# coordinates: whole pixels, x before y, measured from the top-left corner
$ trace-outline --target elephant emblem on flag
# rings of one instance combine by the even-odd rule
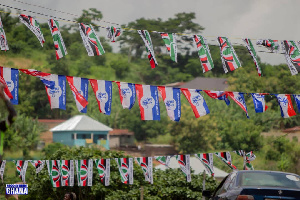
[[[166,100],[165,103],[167,110],[175,110],[176,108],[176,101],[173,99],[169,99],[171,100]]]
[[[155,103],[153,102],[155,102],[153,98],[151,97],[145,97],[144,99],[144,96],[141,100],[141,103],[144,108],[149,109],[153,108]]]
[[[196,106],[200,106],[200,101],[202,101],[202,97],[199,95],[195,95],[197,96],[194,96],[191,98],[192,104]]]

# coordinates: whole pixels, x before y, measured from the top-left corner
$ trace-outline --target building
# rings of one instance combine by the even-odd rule
[[[53,142],[58,142],[70,146],[86,146],[90,145],[95,144],[102,146],[107,149],[109,149],[109,137],[108,133],[112,130],[111,128],[85,115],[77,115],[49,130],[53,132]]]
[[[229,86],[226,78],[212,78],[198,77],[196,78],[183,84],[181,83],[179,84],[179,88],[199,89],[206,90],[225,91]]]
[[[123,147],[135,147],[134,140],[134,133],[129,131],[128,129],[113,129],[113,130],[109,132],[109,144],[110,148],[114,148],[117,149]]]
[[[38,119],[38,122],[43,125],[44,132],[41,132],[40,137],[41,142],[42,146],[49,145],[47,144],[53,143],[53,135],[51,131],[49,130],[60,124],[66,121],[67,120],[61,119]]]

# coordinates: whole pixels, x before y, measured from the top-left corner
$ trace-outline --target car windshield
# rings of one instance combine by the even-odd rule
[[[240,174],[239,179],[239,185],[244,186],[255,186],[276,187],[283,187],[287,188],[300,189],[300,176],[293,174],[280,173],[268,172],[245,172]]]

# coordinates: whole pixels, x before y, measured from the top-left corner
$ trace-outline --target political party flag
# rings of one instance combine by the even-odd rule
[[[33,166],[33,168],[34,166],[36,170],[36,174],[37,174],[44,168],[45,162],[44,160],[30,160],[30,162]]]
[[[227,92],[228,96],[232,98],[246,113],[247,118],[249,118],[247,110],[247,107],[245,102],[244,95],[243,93],[235,92]]]
[[[25,178],[27,168],[28,164],[28,161],[27,160],[23,161],[25,160],[14,160],[14,162],[16,166],[17,172],[19,176],[23,183],[26,183]]]
[[[246,161],[244,166],[244,170],[254,170],[254,168],[252,164],[251,165],[251,161],[255,160],[256,157],[252,151],[249,152],[245,155]]]
[[[146,50],[148,54],[148,58],[150,62],[151,68],[155,68],[158,65],[156,60],[155,58],[154,51],[150,35],[148,31],[146,30],[138,30],[138,34],[140,35],[144,42],[146,47]]]
[[[177,62],[177,49],[176,34],[174,33],[160,33],[165,44],[167,49],[170,54],[171,60],[174,60],[172,61]]]
[[[72,160],[60,160],[60,166],[61,182],[61,186],[74,186],[74,161]]]
[[[66,76],[62,75],[51,74],[50,79],[51,83],[52,81],[55,83],[53,88],[47,87],[46,85],[46,90],[51,109],[57,108],[61,109],[66,110]]]
[[[256,44],[259,45],[265,46],[266,48],[272,52],[278,53],[280,47],[279,44],[278,40],[266,39],[261,39],[257,40]]]
[[[195,154],[195,157],[199,159],[205,167],[207,171],[211,174],[212,177],[214,177],[213,159],[213,153],[201,153],[199,154]]]
[[[110,176],[110,159],[95,159],[96,167],[97,168],[101,183],[106,186],[109,186]]]
[[[231,160],[231,156],[230,152],[218,152],[214,154],[219,158],[232,169],[237,169],[236,166],[233,165]]]
[[[145,85],[135,84],[136,88],[137,96],[139,104],[141,117],[142,120],[160,120],[160,113],[159,100],[158,95],[157,86]]]
[[[223,100],[224,100],[227,105],[230,105],[230,100],[228,98],[228,94],[226,92],[222,91],[217,91],[207,90],[203,90],[208,96],[214,99]]]
[[[103,113],[107,115],[110,115],[111,111],[112,97],[112,83],[111,81],[99,80],[89,79],[95,95],[97,100],[100,113]]]
[[[0,46],[2,51],[5,50],[5,51],[9,50],[7,39],[5,33],[1,19],[1,16],[0,18]]]
[[[4,88],[4,92],[5,94],[10,100],[12,104],[17,105],[18,103],[18,98],[19,80],[19,73],[18,69],[10,68],[0,67],[0,79],[2,79],[1,83],[3,83],[6,87]]]
[[[245,155],[245,151],[243,150],[237,150],[233,151],[233,152],[242,157],[246,156]]]
[[[186,98],[189,102],[191,106],[196,118],[198,118],[201,116],[203,116],[209,114],[210,112],[204,99],[200,93],[200,90],[194,89],[181,88],[182,93],[184,94]]]
[[[163,165],[164,165],[169,168],[170,160],[172,156],[154,156],[154,157],[157,161]]]
[[[28,16],[23,14],[20,14],[19,17],[20,21],[30,29],[35,35],[40,42],[41,46],[43,47],[43,45],[45,41],[44,37],[38,22],[35,18],[29,15]]]
[[[294,99],[296,103],[298,110],[299,113],[300,111],[300,95],[297,95],[293,94]]]
[[[46,73],[33,69],[20,69],[18,70],[26,74],[40,78],[40,79],[46,87],[53,89],[54,89],[55,83],[56,82],[51,80],[51,75],[50,73]]]
[[[119,82],[117,81],[116,83],[118,86],[120,98],[121,103],[123,108],[131,109],[135,102],[136,97],[136,93],[135,84],[131,83]]]
[[[108,27],[110,26],[106,27],[107,33],[107,37],[112,41],[110,42],[115,42],[116,38],[117,37],[121,35],[121,30],[120,28],[116,28],[112,26]]]
[[[3,184],[3,177],[6,163],[6,160],[0,160],[0,176]]]
[[[239,67],[241,67],[241,64],[236,53],[229,40],[225,37],[219,37],[217,38],[220,46],[220,50],[221,58],[223,66],[225,73],[227,73],[229,69],[229,71],[233,71]]]
[[[59,160],[47,160],[46,163],[47,163],[48,171],[52,185],[52,186],[56,188],[56,187],[60,187],[61,185],[61,178],[60,165]]]
[[[77,174],[78,186],[92,186],[93,168],[93,160],[91,159],[87,160],[75,160],[75,165]]]
[[[297,46],[295,41],[289,41],[285,40],[281,42],[283,51],[285,54],[285,56],[287,63],[292,75],[298,74],[299,71],[300,73],[300,52]]]
[[[139,157],[137,158],[136,159],[136,160],[141,167],[145,177],[145,181],[150,182],[148,183],[153,184],[153,168],[152,157]]]
[[[105,53],[104,49],[92,25],[88,25],[81,23],[79,23],[79,26],[80,34],[82,38],[83,42],[88,54],[88,56],[96,56],[102,55]]]
[[[117,162],[121,178],[122,183],[127,184],[133,184],[133,158],[115,158],[116,162]]]
[[[280,106],[281,112],[281,116],[284,118],[288,118],[297,114],[296,113],[294,110],[292,103],[291,98],[289,94],[275,94],[275,95],[277,98],[278,102]]]
[[[48,22],[49,27],[52,35],[55,49],[56,53],[56,59],[58,60],[64,56],[67,55],[67,52],[63,39],[59,30],[59,25],[58,21],[57,21],[53,19],[49,19]]]
[[[88,79],[86,78],[75,77],[71,76],[68,76],[66,77],[69,85],[74,97],[78,111],[82,113],[86,113],[87,112],[88,98]]]
[[[181,105],[180,94],[180,90],[179,88],[175,88],[162,86],[158,86],[158,89],[162,97],[166,107],[169,118],[173,121],[179,121],[181,116]]]
[[[205,38],[203,36],[199,35],[194,35],[193,38],[196,45],[198,51],[198,55],[202,66],[203,72],[204,73],[211,70],[214,66],[212,58],[210,52],[209,47],[207,43]]]
[[[265,95],[261,93],[251,93],[253,100],[254,105],[256,113],[261,113],[266,111],[268,107],[265,103]]]
[[[259,61],[258,60],[257,55],[251,40],[248,38],[244,38],[243,41],[245,42],[246,46],[246,47],[248,50],[248,51],[250,54],[253,60],[257,70],[259,76],[262,76],[262,72]]]
[[[185,175],[187,179],[187,182],[191,182],[191,178],[190,165],[190,155],[176,155],[176,158],[180,167],[182,171]]]

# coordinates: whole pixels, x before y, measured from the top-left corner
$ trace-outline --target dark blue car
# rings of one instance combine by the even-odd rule
[[[282,172],[272,171],[249,171],[243,170],[241,171],[234,171],[231,173],[222,181],[213,194],[208,191],[203,191],[203,196],[209,197],[212,200],[280,200],[300,200],[300,176],[295,174]]]

